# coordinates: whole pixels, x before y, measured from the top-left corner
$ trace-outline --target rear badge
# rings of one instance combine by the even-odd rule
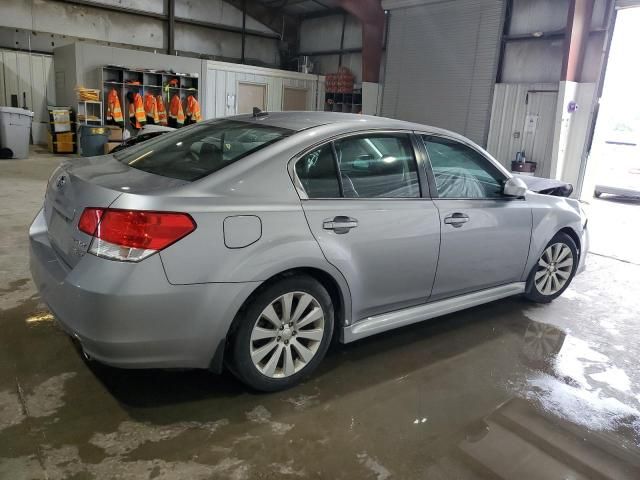
[[[67,180],[66,176],[64,175],[60,175],[62,176],[59,176],[55,183],[55,186],[57,190],[62,190],[66,184]]]

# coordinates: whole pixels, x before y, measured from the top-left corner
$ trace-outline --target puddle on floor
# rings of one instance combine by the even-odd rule
[[[250,392],[228,374],[217,376],[201,371],[120,370],[84,362],[35,297],[14,310],[1,312],[5,334],[0,339],[0,477],[13,478],[15,473],[46,469],[49,478],[135,476],[166,478],[378,478],[640,478],[640,392],[637,374],[626,361],[638,351],[632,341],[601,342],[592,334],[556,326],[558,308],[537,307],[534,315],[520,299],[502,301],[331,350],[317,374],[293,390],[267,395]],[[21,383],[28,419],[15,392],[16,382]]]

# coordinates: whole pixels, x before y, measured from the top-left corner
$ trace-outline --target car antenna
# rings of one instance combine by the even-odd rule
[[[256,107],[253,107],[253,118],[259,118],[268,116],[270,114],[267,112],[263,112],[260,108]]]

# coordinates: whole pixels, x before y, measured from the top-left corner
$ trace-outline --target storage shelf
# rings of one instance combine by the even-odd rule
[[[131,92],[143,95],[149,93],[155,95],[162,95],[168,105],[171,97],[177,94],[183,102],[190,93],[198,97],[199,77],[186,74],[178,74],[167,72],[110,65],[99,67],[99,75],[101,75],[103,96],[106,98],[108,90],[116,89],[120,101],[122,111],[126,112],[128,107],[127,94]],[[127,114],[125,113],[123,128],[133,135],[137,132]],[[176,82],[178,86],[172,87],[166,86],[172,80]],[[105,117],[107,105],[103,105],[103,117]],[[138,84],[129,84],[127,80],[141,82]]]
[[[346,113],[360,113],[362,109],[362,93],[360,89],[355,89],[351,92],[325,92],[325,100],[324,111]]]

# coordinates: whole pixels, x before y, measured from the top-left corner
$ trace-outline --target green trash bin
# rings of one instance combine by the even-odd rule
[[[81,155],[84,157],[96,156],[104,154],[104,145],[108,142],[109,134],[109,129],[102,126],[81,125],[79,131],[80,139]]]

